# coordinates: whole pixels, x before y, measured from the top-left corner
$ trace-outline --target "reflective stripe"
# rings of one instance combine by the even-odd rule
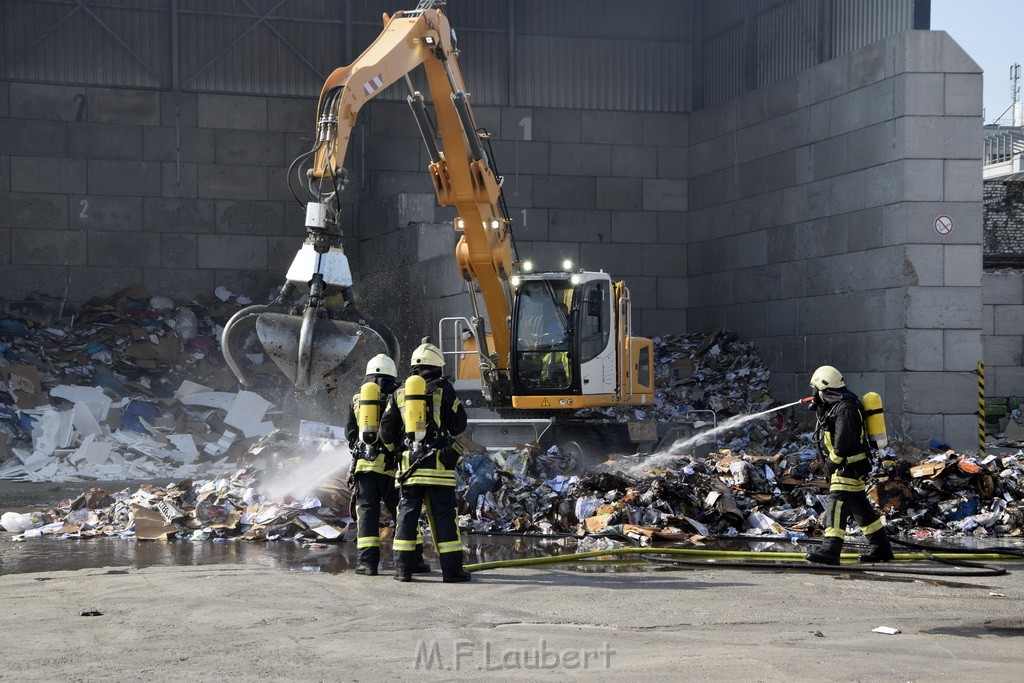
[[[838,474],[833,474],[831,478],[830,487],[830,491],[836,491],[857,492],[864,491],[866,487],[864,481],[860,479],[839,476]]]
[[[834,505],[833,510],[832,519],[828,530],[835,532],[837,531],[845,536],[845,529],[842,523],[842,511],[843,501],[839,500]]]
[[[867,526],[861,528],[862,533],[866,536],[875,533],[879,531],[883,528],[884,524],[884,518],[880,518],[871,524]]]
[[[845,539],[845,530],[840,528],[828,527],[823,534],[824,537],[829,538],[834,538]]]
[[[833,453],[829,453],[829,460],[837,465],[841,465],[843,462],[843,458]]]
[[[450,470],[438,470],[423,468],[419,468],[403,482],[403,486],[420,485],[454,487],[456,483],[454,471]]]
[[[394,539],[393,544],[393,551],[415,551],[416,547],[416,540],[410,540]]]
[[[852,463],[862,461],[867,459],[867,455],[865,453],[862,453],[850,456],[846,459],[848,463]]]
[[[445,542],[437,544],[437,550],[439,554],[454,552],[460,552],[463,550],[461,540],[454,540],[456,541]]]
[[[357,537],[357,549],[360,549],[372,547],[380,547],[380,539],[376,536],[371,537]]]

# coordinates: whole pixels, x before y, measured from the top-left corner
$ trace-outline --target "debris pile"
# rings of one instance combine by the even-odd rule
[[[148,297],[137,287],[125,289],[107,299],[92,299],[75,312],[73,321],[55,321],[44,307],[30,307],[0,320],[0,479],[35,481],[79,481],[91,479],[143,479],[220,474],[257,437],[265,435],[275,426],[264,417],[274,406],[254,391],[236,391],[237,383],[220,356],[219,339],[223,323],[247,300],[219,287],[214,300],[176,307],[167,297]],[[269,374],[264,388],[280,380],[276,374]]]

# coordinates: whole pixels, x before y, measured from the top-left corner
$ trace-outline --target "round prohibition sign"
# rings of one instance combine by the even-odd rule
[[[935,220],[934,225],[936,232],[940,235],[947,235],[952,232],[954,225],[953,219],[949,216],[944,214],[938,216]]]

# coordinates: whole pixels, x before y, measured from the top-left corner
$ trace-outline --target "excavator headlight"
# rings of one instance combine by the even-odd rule
[[[581,283],[582,279],[579,274],[574,274],[570,276],[570,281],[573,286],[578,285]]]
[[[522,263],[522,267],[523,271],[529,273],[533,271],[534,265],[532,261],[528,260]]]
[[[428,35],[424,37],[424,41],[426,45],[434,45],[436,41],[435,40],[433,36]]]
[[[514,287],[519,287],[521,283],[521,278],[518,276],[512,276],[510,279],[510,284]]]
[[[567,259],[562,262],[562,269],[565,271],[569,271],[571,270],[573,266],[573,262],[571,260]]]
[[[460,232],[464,232],[465,226],[465,221],[461,218],[456,218],[454,221],[454,226],[455,230]]]

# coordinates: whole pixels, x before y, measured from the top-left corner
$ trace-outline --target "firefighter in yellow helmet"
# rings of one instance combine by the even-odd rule
[[[444,363],[441,351],[426,338],[412,355],[410,376],[403,387],[398,388],[382,419],[381,432],[385,441],[397,444],[400,497],[397,526],[394,543],[396,571],[394,579],[410,582],[415,566],[415,542],[421,511],[425,507],[435,548],[439,556],[444,583],[470,581],[471,575],[463,569],[463,548],[457,525],[455,468],[462,450],[453,437],[464,431],[467,423],[466,411],[450,382],[441,374]]]
[[[817,419],[815,440],[830,478],[830,485],[825,512],[826,525],[823,544],[806,554],[806,559],[811,562],[838,566],[847,525],[851,518],[859,525],[871,547],[870,552],[860,555],[860,562],[885,562],[893,559],[893,553],[883,520],[872,506],[865,493],[865,480],[871,469],[871,448],[868,441],[860,398],[847,388],[841,374],[835,367],[825,365],[818,368],[812,376],[813,404]]]
[[[397,521],[398,494],[395,482],[396,459],[393,446],[380,438],[379,425],[382,414],[397,386],[397,372],[395,362],[385,354],[378,354],[367,363],[364,381],[359,392],[353,395],[346,428],[346,434],[353,460],[351,486],[353,490],[357,532],[358,563],[356,573],[366,575],[377,575],[380,556],[380,511],[382,502]],[[422,561],[422,539],[419,539],[413,571],[417,573],[429,572],[431,568]]]

